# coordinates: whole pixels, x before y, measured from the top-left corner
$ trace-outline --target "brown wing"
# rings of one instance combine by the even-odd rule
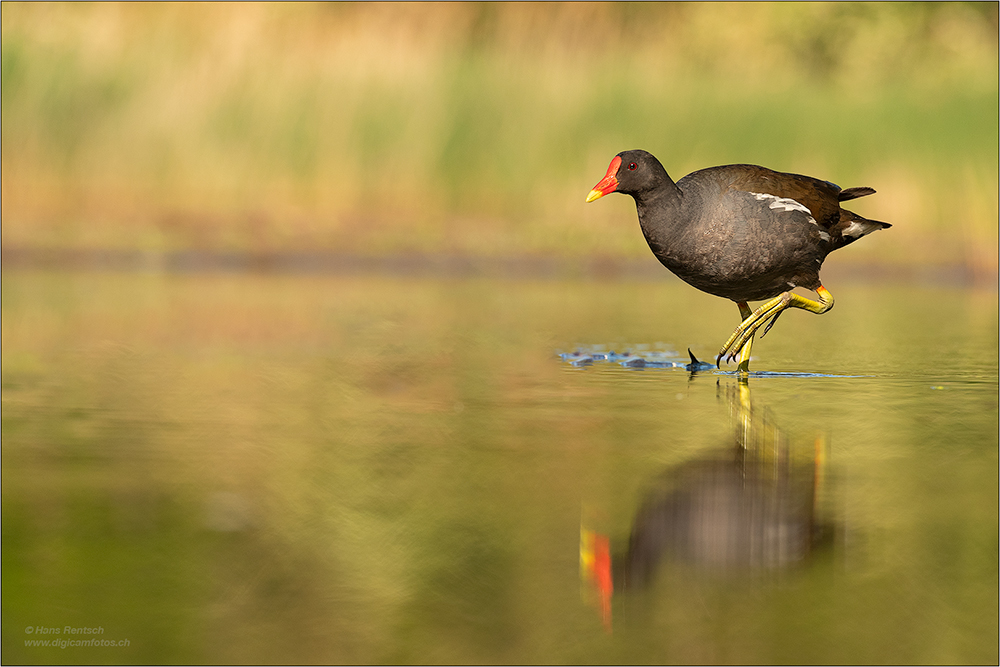
[[[867,219],[841,207],[841,202],[873,194],[876,190],[865,186],[842,189],[834,183],[798,174],[779,172],[755,165],[740,164],[716,167],[698,171],[688,175],[681,181],[710,179],[725,188],[792,199],[808,208],[817,225],[830,235],[831,251],[848,244],[873,231],[889,228],[891,224]]]
[[[874,194],[876,190],[865,186],[842,189],[834,183],[798,174],[779,172],[753,165],[739,165],[739,169],[731,171],[734,177],[730,187],[751,192],[764,193],[795,200],[810,209],[813,217],[821,228],[830,234],[834,248],[842,247],[873,231],[890,227],[888,223],[869,220],[841,207],[840,202]]]
[[[779,197],[792,199],[808,208],[819,226],[827,232],[840,221],[841,214],[840,201],[841,188],[829,182],[797,174],[778,172],[754,165],[739,165],[739,170],[733,170],[734,178],[731,184],[732,188],[746,191],[773,195]]]

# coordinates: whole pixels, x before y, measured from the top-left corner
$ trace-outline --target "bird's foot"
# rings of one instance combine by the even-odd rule
[[[741,302],[740,311],[745,316],[743,320],[723,346],[716,360],[718,368],[723,357],[729,362],[733,361],[761,327],[765,326],[762,336],[768,332],[784,310],[790,307],[798,308],[817,314],[825,313],[833,307],[834,301],[832,294],[821,285],[816,290],[819,297],[818,302],[791,292],[785,292],[765,303],[752,313],[746,314],[747,307],[745,302]],[[748,354],[741,358],[740,370],[748,370]]]
[[[753,337],[760,328],[765,326],[762,337],[768,332],[782,312],[789,307],[794,295],[788,291],[765,303],[743,320],[723,346],[717,357],[717,367],[721,367],[721,360],[725,355],[727,363],[733,361],[740,353],[743,348]],[[748,370],[749,359],[741,360],[741,370]]]

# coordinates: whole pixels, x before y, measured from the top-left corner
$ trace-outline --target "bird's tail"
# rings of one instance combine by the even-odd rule
[[[839,201],[846,201],[874,194],[877,192],[873,188],[865,186],[855,187],[845,189],[839,192],[838,197]]]
[[[866,235],[878,230],[891,228],[892,224],[868,219],[849,211],[842,209],[840,222],[834,228],[834,235],[835,239],[839,235],[841,242],[838,247],[847,245],[861,238]]]

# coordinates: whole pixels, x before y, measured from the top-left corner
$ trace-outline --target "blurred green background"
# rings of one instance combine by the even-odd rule
[[[154,254],[187,250],[259,253],[313,251],[387,257],[422,254],[469,257],[605,257],[617,261],[650,261],[628,200],[585,207],[583,199],[619,150],[642,147],[657,155],[675,179],[698,168],[739,161],[878,189],[878,195],[854,204],[859,214],[894,223],[893,231],[852,247],[838,262],[910,269],[919,265],[962,267],[969,275],[995,280],[997,268],[998,166],[997,3],[339,4],[2,4],[2,239],[5,252],[123,250]]]

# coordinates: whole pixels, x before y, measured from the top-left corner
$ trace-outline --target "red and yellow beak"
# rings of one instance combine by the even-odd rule
[[[590,203],[603,196],[616,190],[618,183],[616,175],[622,161],[620,156],[616,156],[612,161],[605,176],[591,191],[586,199],[586,203]]]

